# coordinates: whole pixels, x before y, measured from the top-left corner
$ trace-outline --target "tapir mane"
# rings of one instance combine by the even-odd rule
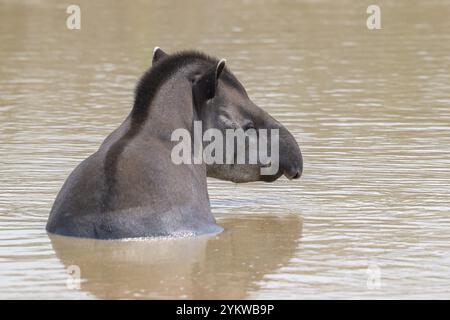
[[[211,67],[218,62],[217,58],[205,54],[197,51],[183,51],[169,55],[163,58],[157,63],[146,71],[137,84],[135,91],[135,99],[131,115],[132,116],[132,120],[135,124],[145,122],[148,112],[148,108],[162,85],[175,73],[186,65],[197,63],[201,63]]]

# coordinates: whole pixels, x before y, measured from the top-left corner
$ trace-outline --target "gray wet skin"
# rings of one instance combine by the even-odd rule
[[[296,141],[286,128],[250,100],[244,88],[225,66],[225,61],[209,57],[201,53],[187,51],[167,56],[160,48],[155,48],[152,67],[144,74],[136,89],[135,103],[131,112],[122,124],[105,139],[98,151],[79,164],[69,176],[58,194],[51,211],[46,228],[48,232],[62,235],[103,239],[114,239],[140,237],[169,236],[183,233],[200,234],[220,232],[222,228],[216,224],[210,209],[206,176],[236,182],[273,181],[284,175],[291,180],[299,178],[303,170],[302,156]],[[213,165],[199,164],[174,164],[171,159],[171,151],[178,141],[171,141],[171,134],[175,129],[184,128],[192,132],[193,121],[202,121],[204,131],[211,127],[221,130],[241,128],[269,129],[278,127],[280,136],[279,149],[279,171],[271,176],[260,175],[260,165],[218,164]]]

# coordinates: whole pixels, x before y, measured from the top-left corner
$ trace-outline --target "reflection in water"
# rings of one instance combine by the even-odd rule
[[[216,236],[205,236],[190,238],[150,240],[109,241],[80,239],[50,235],[52,246],[58,258],[66,267],[76,265],[80,267],[81,275],[81,290],[89,292],[99,298],[183,298],[216,299],[222,298],[237,299],[248,298],[248,292],[257,289],[257,283],[266,275],[285,265],[293,256],[297,248],[302,228],[301,218],[295,215],[279,218],[269,217],[243,218],[238,221],[228,220],[220,221],[226,231]]]

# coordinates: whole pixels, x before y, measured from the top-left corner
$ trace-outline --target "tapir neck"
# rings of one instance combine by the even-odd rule
[[[181,128],[185,129],[191,132],[194,120],[198,120],[193,103],[191,83],[180,75],[167,80],[162,86],[149,105],[148,111],[146,119],[142,125],[141,135],[157,137],[164,141],[170,141],[171,135],[174,130]]]

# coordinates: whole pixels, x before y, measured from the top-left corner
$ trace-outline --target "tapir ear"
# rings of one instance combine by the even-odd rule
[[[223,59],[218,62],[216,66],[215,66],[209,70],[194,82],[193,89],[195,99],[199,101],[205,101],[211,99],[215,96],[218,82],[218,80],[226,64],[226,60]]]
[[[167,56],[167,55],[161,48],[157,47],[155,47],[153,51],[152,64],[153,66],[156,63],[161,59]]]

